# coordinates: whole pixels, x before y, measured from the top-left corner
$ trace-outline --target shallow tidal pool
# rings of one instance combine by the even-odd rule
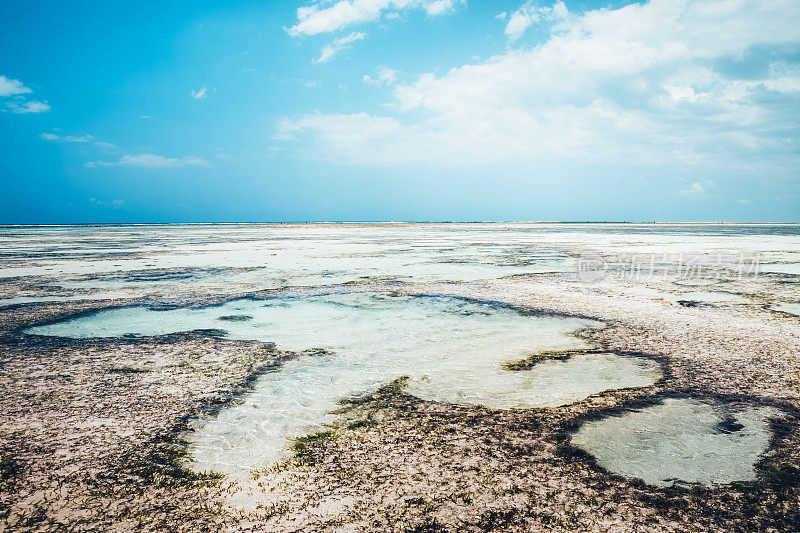
[[[712,487],[739,481],[754,481],[757,475],[755,465],[768,448],[772,435],[768,419],[777,415],[777,411],[769,408],[734,409],[689,399],[667,399],[660,404],[585,423],[572,438],[572,444],[586,451],[595,457],[599,465],[611,472],[627,477],[640,479],[651,485],[662,486],[700,484]]]
[[[783,303],[772,306],[771,309],[785,313],[800,316],[800,303]]]
[[[588,319],[522,313],[506,306],[445,297],[394,297],[370,294],[338,294],[323,296],[266,300],[237,300],[213,307],[157,311],[142,307],[112,309],[44,326],[30,328],[26,333],[70,337],[116,337],[128,334],[155,335],[199,329],[223,329],[229,338],[273,341],[280,350],[299,352],[310,349],[325,349],[328,354],[301,356],[260,377],[254,389],[241,403],[221,411],[216,418],[199,421],[190,437],[194,468],[239,475],[286,458],[290,439],[318,431],[333,420],[340,399],[372,391],[398,377],[408,376],[406,391],[425,400],[481,406],[497,409],[547,407],[569,404],[605,390],[650,385],[660,378],[660,367],[651,360],[608,353],[579,353],[566,360],[546,360],[525,371],[504,370],[503,364],[524,359],[527,355],[553,350],[589,348],[574,332],[603,325]]]

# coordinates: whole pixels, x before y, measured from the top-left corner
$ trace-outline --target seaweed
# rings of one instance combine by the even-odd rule
[[[334,431],[330,430],[326,430],[316,433],[296,438],[291,447],[293,454],[293,463],[304,466],[311,466],[316,464],[320,461],[328,447],[328,445],[334,438]]]
[[[505,370],[517,372],[529,370],[539,363],[549,360],[565,361],[578,354],[593,353],[593,351],[588,349],[570,349],[566,350],[560,350],[540,352],[530,354],[524,359],[518,361],[505,363],[501,366]]]

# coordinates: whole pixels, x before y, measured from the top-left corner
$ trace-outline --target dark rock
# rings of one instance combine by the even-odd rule
[[[235,322],[252,320],[254,317],[247,315],[226,315],[218,317],[218,320],[229,321],[235,321]]]

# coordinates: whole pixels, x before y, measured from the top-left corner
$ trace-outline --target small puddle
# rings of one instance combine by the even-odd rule
[[[755,465],[768,447],[772,436],[768,418],[778,414],[777,410],[770,408],[735,409],[730,406],[718,406],[690,399],[666,399],[660,404],[630,411],[585,423],[572,438],[572,444],[595,456],[599,465],[611,472],[631,478],[639,478],[651,485],[664,486],[694,484],[713,486],[739,481],[752,481],[756,479]]]
[[[729,293],[712,291],[693,291],[691,292],[686,292],[670,295],[666,298],[676,301],[682,300],[685,301],[695,301],[703,303],[717,304],[722,303],[745,303],[749,301],[747,299],[739,295]]]
[[[782,303],[770,307],[770,309],[793,315],[800,316],[800,303]]]

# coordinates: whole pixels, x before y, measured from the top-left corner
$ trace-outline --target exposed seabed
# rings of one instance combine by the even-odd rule
[[[503,368],[527,356],[560,350],[584,351],[590,347],[573,333],[603,325],[587,319],[521,313],[510,307],[455,298],[386,296],[381,294],[347,293],[312,297],[259,300],[232,300],[220,306],[155,310],[143,306],[108,310],[25,330],[29,334],[81,338],[165,335],[194,330],[213,331],[225,322],[218,334],[231,339],[273,341],[281,351],[314,353],[283,364],[279,371],[262,376],[241,403],[194,425],[190,452],[194,469],[244,476],[286,458],[292,439],[322,430],[325,423],[333,423],[339,402],[349,397],[369,393],[394,379],[405,377],[405,391],[424,400],[490,407],[494,409],[548,407],[569,404],[605,390],[652,385],[661,376],[656,362],[608,353],[571,353],[561,360],[547,359],[520,372]]]
[[[586,230],[531,234],[530,229],[426,230],[403,241],[404,229],[356,228],[353,233],[324,227],[264,239],[263,229],[166,231],[161,235],[82,233],[79,246],[61,234],[47,246],[62,251],[37,254],[36,233],[10,245],[0,311],[0,384],[7,393],[0,400],[0,520],[14,528],[193,530],[569,530],[790,530],[798,521],[800,323],[783,304],[796,305],[798,241],[794,236],[725,234],[606,234]],[[686,276],[664,270],[644,280],[617,277],[614,270],[590,282],[575,275],[575,263],[590,244],[613,265],[624,251],[741,250],[765,254],[770,271],[739,276],[730,264]],[[85,248],[66,260],[68,247]],[[327,246],[335,233],[341,248]]]

